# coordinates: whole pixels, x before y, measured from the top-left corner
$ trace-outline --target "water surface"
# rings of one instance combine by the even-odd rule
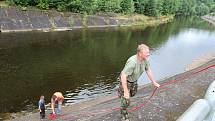
[[[116,78],[119,74],[128,58],[134,54],[135,54],[137,45],[143,42],[151,47],[151,55],[149,61],[155,76],[158,80],[169,76],[184,72],[186,65],[190,64],[192,60],[208,53],[215,53],[215,27],[200,19],[194,18],[189,18],[185,19],[178,19],[170,23],[154,27],[143,28],[145,27],[108,28],[84,30],[78,30],[62,32],[49,32],[45,33],[39,32],[7,33],[0,33],[0,94],[1,98],[0,103],[0,112],[15,112],[25,110],[31,110],[36,108],[39,98],[41,94],[45,95],[46,103],[50,102],[50,98],[55,91],[62,91],[66,98],[66,103],[73,103],[87,99],[94,98],[106,94],[111,94],[115,93],[116,84]],[[137,82],[140,84],[144,84],[150,82],[144,76]]]

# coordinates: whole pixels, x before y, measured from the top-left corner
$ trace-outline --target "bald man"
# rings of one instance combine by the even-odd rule
[[[51,104],[52,114],[61,114],[61,111],[62,103],[64,100],[63,94],[60,92],[55,92],[52,96],[51,100]],[[55,104],[57,104],[57,110],[55,110]]]
[[[137,48],[137,53],[129,58],[126,63],[123,70],[122,71],[120,77],[117,79],[120,81],[120,85],[118,91],[121,103],[121,110],[122,118],[127,121],[129,121],[127,109],[130,104],[130,102],[129,98],[134,96],[136,94],[138,85],[137,86],[137,82],[138,78],[142,75],[142,73],[146,71],[146,73],[149,78],[155,87],[159,87],[160,86],[156,81],[153,76],[152,72],[150,68],[149,63],[147,60],[149,56],[149,48],[148,46],[144,44],[140,44]]]

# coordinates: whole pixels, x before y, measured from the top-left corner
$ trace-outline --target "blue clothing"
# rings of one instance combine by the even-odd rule
[[[38,105],[41,110],[44,109],[45,109],[45,101],[42,99],[40,99],[38,103]]]
[[[56,114],[61,115],[62,111],[62,102],[60,101],[58,101],[58,105],[56,111],[55,109],[56,113]]]
[[[45,117],[45,103],[44,99],[40,99],[38,103],[39,109],[41,110],[40,115],[41,119],[44,119]]]

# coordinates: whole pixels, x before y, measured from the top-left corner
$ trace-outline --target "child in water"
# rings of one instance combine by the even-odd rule
[[[45,118],[45,102],[43,94],[42,96],[41,94],[40,99],[38,103],[40,114],[40,118],[43,119]]]

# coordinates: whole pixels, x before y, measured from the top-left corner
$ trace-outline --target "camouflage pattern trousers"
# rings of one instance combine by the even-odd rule
[[[128,108],[130,104],[130,100],[125,98],[124,97],[124,91],[122,85],[122,84],[119,78],[117,79],[119,82],[118,95],[120,99],[121,105],[121,113],[122,115],[125,119],[129,117],[127,117],[128,115],[128,113],[127,108]],[[137,88],[138,86],[137,81],[133,82],[131,82],[127,81],[127,86],[129,91],[130,97],[136,96],[135,95],[137,92]]]

